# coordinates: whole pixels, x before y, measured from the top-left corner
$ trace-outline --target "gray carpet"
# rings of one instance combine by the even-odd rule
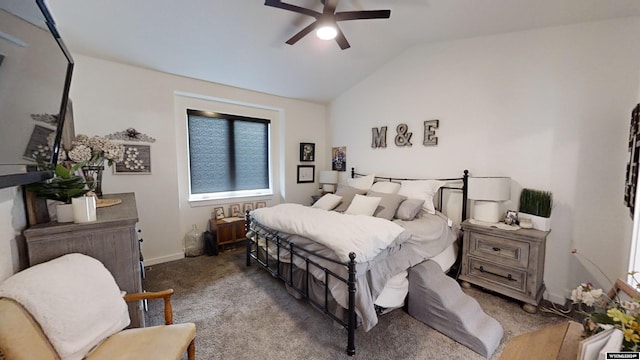
[[[282,283],[254,264],[250,267],[245,267],[245,253],[243,248],[222,252],[219,256],[189,258],[148,267],[146,272],[145,289],[150,291],[172,288],[176,291],[172,299],[175,322],[195,322],[197,327],[196,344],[196,359],[203,359],[414,359],[486,359],[478,354],[413,318],[401,309],[382,316],[374,328],[366,333],[359,328],[356,332],[356,357],[346,356],[346,331],[306,302],[295,299],[286,292]],[[501,323],[505,333],[501,343],[491,359],[498,359],[507,341],[514,336],[565,320],[546,313],[529,314],[520,309],[520,303],[474,288],[463,290],[478,301],[485,312]],[[147,323],[153,325],[163,323],[162,302],[150,302]]]

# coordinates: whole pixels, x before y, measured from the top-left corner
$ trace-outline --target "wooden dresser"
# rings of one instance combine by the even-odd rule
[[[136,225],[138,218],[135,197],[134,193],[108,194],[101,197],[107,199],[121,199],[123,203],[97,209],[97,221],[79,224],[54,222],[34,225],[24,231],[28,250],[29,263],[32,266],[69,253],[81,253],[100,260],[112,274],[120,289],[130,293],[141,292],[142,288],[140,247],[137,234]],[[141,302],[129,303],[129,311],[131,319],[131,327],[144,327],[144,315]]]
[[[531,229],[505,230],[494,227],[473,224],[466,220],[462,225],[464,233],[462,259],[462,267],[459,279],[463,281],[462,285],[467,287],[471,283],[524,302],[523,309],[528,312],[535,312],[545,289],[543,280],[544,276],[544,266],[547,232]]]

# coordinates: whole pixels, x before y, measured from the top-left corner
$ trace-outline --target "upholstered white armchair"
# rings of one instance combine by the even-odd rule
[[[79,254],[70,254],[27,269],[14,275],[0,284],[0,359],[71,359],[181,359],[186,350],[189,359],[196,359],[194,342],[196,330],[194,323],[173,324],[170,297],[174,290],[131,294],[123,297],[112,276],[98,260]],[[165,325],[123,330],[129,323],[126,301],[138,301],[143,299],[163,299],[165,304]]]

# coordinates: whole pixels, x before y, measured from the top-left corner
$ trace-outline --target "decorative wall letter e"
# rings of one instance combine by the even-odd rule
[[[387,144],[386,145],[386,140],[387,126],[382,126],[379,131],[378,128],[372,128],[372,142],[371,147],[374,148],[386,148]]]
[[[412,143],[410,141],[412,134],[411,132],[408,132],[408,126],[405,124],[399,124],[396,128],[397,134],[395,138],[395,144],[400,147],[403,146],[412,146]]]
[[[424,135],[423,146],[437,146],[438,142],[438,137],[434,135],[436,134],[435,129],[439,129],[439,120],[429,120],[424,122]]]

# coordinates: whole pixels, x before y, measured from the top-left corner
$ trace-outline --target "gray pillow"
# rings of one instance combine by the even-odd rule
[[[425,200],[421,199],[405,199],[400,205],[395,214],[395,218],[403,220],[413,220],[417,215],[422,207]]]
[[[353,199],[356,194],[365,195],[367,191],[365,190],[359,189],[345,185],[339,184],[335,195],[342,196],[342,201],[333,211],[339,212],[343,212],[347,210]]]
[[[394,217],[396,211],[402,202],[407,199],[405,196],[394,194],[384,193],[369,191],[365,196],[372,197],[377,197],[381,198],[381,200],[375,212],[374,211],[374,216],[390,220]]]

